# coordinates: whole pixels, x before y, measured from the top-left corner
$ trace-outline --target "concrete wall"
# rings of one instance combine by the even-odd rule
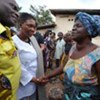
[[[56,34],[61,31],[61,32],[66,33],[66,32],[71,30],[74,22],[74,15],[59,15],[55,16],[56,18],[56,22],[55,22],[57,26],[54,28],[47,28],[53,30]],[[45,31],[48,29],[42,29],[38,31],[42,33],[42,34],[46,32]]]
[[[74,16],[72,15],[57,15],[56,18],[56,23],[57,25],[54,30],[57,34],[59,31],[60,31],[64,33],[66,33],[66,32],[71,30],[74,22]]]
[[[56,22],[55,22],[57,26],[54,28],[47,28],[50,29],[56,33],[57,36],[57,33],[61,31],[61,32],[66,33],[66,32],[71,30],[73,26],[74,22],[74,17],[76,16],[72,15],[69,15],[65,14],[67,15],[56,14],[58,15],[54,17],[56,17]],[[100,46],[100,36],[97,37],[92,39],[92,42]],[[41,32],[43,35],[47,29],[42,29],[38,31]]]
[[[100,46],[100,36],[93,38],[92,41],[93,43],[99,46]]]

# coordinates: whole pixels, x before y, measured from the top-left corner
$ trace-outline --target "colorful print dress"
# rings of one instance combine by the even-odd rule
[[[16,93],[19,86],[20,75],[21,73],[20,64],[19,59],[17,55],[16,49],[10,35],[10,32],[8,28],[4,28],[4,27],[0,25],[0,32],[7,32],[8,38],[4,38],[0,37],[0,100],[16,100]],[[0,33],[0,34],[4,34],[5,33]]]
[[[69,59],[66,65],[65,66],[64,70],[65,74],[64,79],[65,91],[64,96],[64,100],[100,100],[100,85],[99,87],[97,78],[96,74],[96,71],[92,71],[92,67],[94,63],[100,60],[100,47],[97,48],[88,54],[78,59],[74,59],[74,60],[69,57]],[[74,49],[71,49],[70,55],[70,57],[72,53]]]

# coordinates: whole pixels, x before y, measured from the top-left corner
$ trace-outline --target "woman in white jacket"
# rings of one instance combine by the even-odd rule
[[[18,34],[19,35],[15,35],[12,37],[15,44],[18,50],[21,63],[22,67],[21,66],[22,70],[22,71],[20,83],[21,83],[18,91],[18,100],[36,100],[36,96],[35,91],[36,91],[36,87],[35,82],[36,84],[40,84],[40,82],[36,78],[37,62],[37,55],[36,51],[33,46],[32,46],[30,41],[29,38],[30,37],[33,35],[36,30],[37,25],[36,22],[35,18],[31,15],[27,13],[21,13],[19,20],[20,26],[20,30]]]

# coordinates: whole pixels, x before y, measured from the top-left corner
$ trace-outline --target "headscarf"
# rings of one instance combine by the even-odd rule
[[[84,26],[88,32],[91,37],[92,38],[97,36],[100,35],[100,16],[98,15],[92,15],[82,12],[80,12],[76,14],[75,22],[76,20],[80,20],[81,22]]]

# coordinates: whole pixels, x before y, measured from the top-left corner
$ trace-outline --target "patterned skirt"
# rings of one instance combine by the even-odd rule
[[[70,81],[68,80],[64,80],[64,88],[65,86],[64,95],[64,99],[62,100],[100,100],[100,86],[92,86],[94,85],[88,86],[82,86],[74,84]]]

